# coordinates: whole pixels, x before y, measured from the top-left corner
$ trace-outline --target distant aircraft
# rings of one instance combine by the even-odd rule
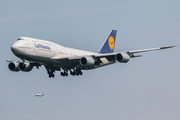
[[[25,37],[21,37],[17,39],[17,40],[11,47],[12,52],[23,61],[15,61],[7,60],[7,62],[10,62],[8,66],[11,71],[15,71],[17,72],[19,71],[28,72],[32,70],[35,65],[39,70],[40,65],[44,65],[50,78],[56,76],[54,75],[55,71],[63,71],[59,74],[62,76],[68,76],[68,71],[69,71],[71,75],[83,75],[82,70],[88,70],[97,68],[116,63],[117,62],[123,63],[127,63],[128,62],[130,58],[139,57],[141,56],[139,55],[133,55],[136,53],[145,52],[149,51],[165,49],[174,47],[176,46],[170,46],[155,48],[139,50],[130,51],[118,52],[113,53],[115,44],[115,40],[117,32],[117,30],[111,30],[109,34],[102,45],[98,53],[90,52],[71,48],[65,47],[62,46],[52,42],[33,38]]]
[[[37,97],[41,97],[45,95],[44,92],[41,94],[36,93],[35,96]]]

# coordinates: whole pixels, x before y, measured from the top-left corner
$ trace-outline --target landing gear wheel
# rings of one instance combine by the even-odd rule
[[[51,75],[54,79],[55,75],[54,74]]]
[[[65,72],[61,72],[61,76],[65,77],[66,75],[66,73]]]
[[[75,73],[74,71],[72,75],[73,75],[74,77]]]
[[[50,73],[49,76],[50,79],[52,77]]]

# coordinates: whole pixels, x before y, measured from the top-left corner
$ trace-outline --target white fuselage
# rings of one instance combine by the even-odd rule
[[[96,53],[90,52],[76,49],[65,47],[62,46],[52,42],[38,39],[26,37],[21,37],[12,45],[11,49],[14,54],[18,57],[22,59],[38,62],[43,62],[41,63],[48,64],[55,63],[54,65],[57,67],[61,67],[62,65],[58,63],[57,65],[53,58],[56,59],[66,58],[82,56],[93,55],[98,54]]]

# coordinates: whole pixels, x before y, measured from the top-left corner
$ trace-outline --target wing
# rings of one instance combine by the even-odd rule
[[[147,49],[137,50],[121,52],[112,53],[102,54],[96,53],[96,54],[80,56],[76,56],[61,58],[57,56],[51,58],[59,63],[63,63],[64,65],[64,67],[71,68],[78,66],[81,66],[82,69],[90,69],[100,67],[111,64],[115,63],[116,61],[120,62],[124,62],[124,63],[128,62],[130,58],[136,57],[140,57],[142,55],[133,55],[136,53],[151,51],[158,50],[166,49],[171,48],[176,46],[164,46],[166,47],[162,47]],[[83,60],[85,60],[84,64],[83,61]]]
[[[64,66],[62,67],[69,68],[73,68],[79,66],[81,66],[82,69],[91,69],[100,67],[111,64],[115,63],[116,61],[125,63],[129,61],[130,58],[137,57],[141,57],[141,55],[134,55],[135,53],[146,52],[150,51],[166,49],[171,48],[176,46],[164,46],[166,47],[162,47],[147,49],[137,50],[121,52],[111,53],[102,54],[98,53],[90,55],[79,56],[75,56],[69,57],[61,58],[58,56],[51,58],[59,63],[63,63]]]
[[[123,52],[119,52],[108,54],[99,54],[95,56],[97,57],[101,57],[102,56],[107,57],[105,56],[109,57],[107,56],[113,56],[118,54],[125,53],[129,55],[129,57],[132,57],[130,58],[135,57],[140,57],[140,55],[136,56],[134,54],[136,53],[145,52],[157,50],[168,49],[169,48],[176,47],[176,45],[172,46],[168,46],[155,48],[145,49],[139,50],[127,51]]]
[[[147,49],[137,50],[121,52],[111,53],[102,54],[98,53],[90,55],[79,56],[75,56],[69,57],[61,58],[57,56],[51,58],[59,63],[63,63],[64,66],[62,67],[69,68],[73,68],[77,66],[81,66],[82,69],[91,69],[101,67],[103,66],[112,64],[116,62],[116,61],[125,63],[129,61],[130,58],[137,57],[141,57],[141,55],[134,55],[135,53],[146,52],[150,51],[166,49],[171,48],[176,46],[167,46],[163,47]]]
[[[169,46],[156,48],[146,49],[140,50],[128,51],[128,53],[132,54],[142,52],[152,51],[156,50],[160,50],[169,48],[176,47],[176,45],[172,46]]]

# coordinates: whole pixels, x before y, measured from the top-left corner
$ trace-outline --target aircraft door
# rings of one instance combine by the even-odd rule
[[[32,50],[33,53],[31,54],[36,55],[37,53],[37,47],[36,49],[35,44],[39,44],[37,43],[31,42]]]
[[[30,54],[32,52],[31,48],[32,50],[31,45],[28,39],[26,39],[25,42],[25,47],[24,52],[28,54]]]

